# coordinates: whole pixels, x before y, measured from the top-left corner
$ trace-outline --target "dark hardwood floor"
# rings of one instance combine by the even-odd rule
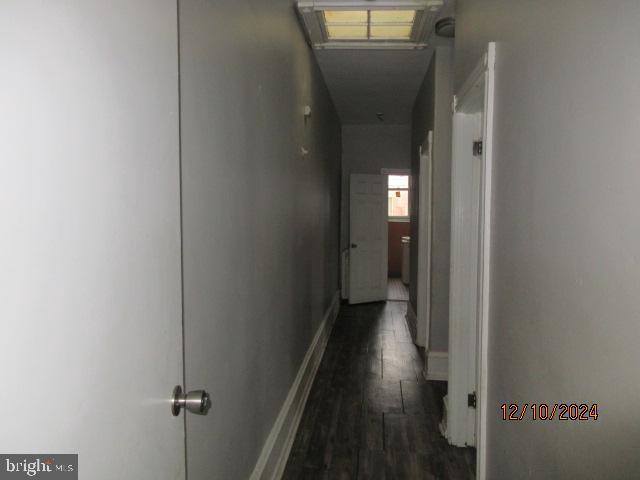
[[[438,425],[442,412],[442,398],[446,392],[446,382],[426,382],[421,375],[423,360],[412,342],[405,322],[406,302],[389,302],[354,306],[344,305],[335,325],[307,403],[283,478],[288,479],[475,479],[475,449],[451,447],[438,432]]]

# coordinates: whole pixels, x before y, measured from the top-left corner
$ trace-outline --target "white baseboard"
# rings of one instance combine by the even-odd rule
[[[253,472],[250,477],[251,480],[275,480],[280,479],[284,471],[306,402],[333,326],[340,308],[340,291],[336,291],[333,300],[320,325],[309,347],[283,405],[269,435],[266,440]]]
[[[415,344],[417,335],[417,316],[411,304],[411,302],[407,302],[407,313],[406,315],[407,325],[409,328],[412,339]]]
[[[426,372],[423,372],[423,376],[428,380],[448,381],[448,352],[428,351],[427,354],[426,368],[427,368]]]
[[[448,439],[448,433],[447,429],[448,425],[448,397],[446,394],[443,399],[443,416],[439,424],[439,431],[443,437]]]

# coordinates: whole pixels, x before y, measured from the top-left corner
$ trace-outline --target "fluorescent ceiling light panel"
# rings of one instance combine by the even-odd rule
[[[392,24],[399,23],[412,25],[415,19],[416,14],[416,10],[371,10],[371,24]]]
[[[403,40],[410,41],[412,26],[410,25],[406,26],[398,25],[371,25],[370,34],[370,39],[388,39]]]
[[[425,40],[432,29],[436,14],[443,4],[443,0],[379,0],[375,2],[359,0],[298,0],[298,8],[309,37],[315,48],[426,48]]]
[[[366,40],[368,37],[368,11],[364,10],[351,11],[347,10],[325,10],[323,13],[325,26],[328,39],[333,40]]]
[[[352,25],[326,25],[327,34],[328,38],[332,40],[340,40],[344,39],[346,40],[350,39],[367,40],[367,28],[366,24],[362,26]]]
[[[367,10],[356,10],[352,11],[348,10],[325,10],[324,13],[325,22],[327,25],[332,24],[347,24],[366,25],[368,21],[368,14]]]
[[[410,40],[416,16],[416,10],[370,10],[370,39]]]

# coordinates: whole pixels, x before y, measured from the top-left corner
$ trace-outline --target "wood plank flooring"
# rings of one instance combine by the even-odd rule
[[[398,301],[409,301],[409,292],[407,287],[400,278],[390,277],[388,279],[387,300]]]
[[[442,414],[442,398],[446,392],[446,382],[426,382],[421,375],[423,360],[412,342],[404,317],[407,305],[404,301],[352,306],[344,305],[334,328],[307,403],[283,478],[288,479],[419,479],[458,480],[475,478],[475,449],[451,447],[440,434],[437,426]]]

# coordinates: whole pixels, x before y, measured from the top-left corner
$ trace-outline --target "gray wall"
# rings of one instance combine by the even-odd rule
[[[640,121],[640,28],[640,3],[635,0],[607,2],[588,0],[543,1],[515,0],[457,0],[456,83],[459,87],[477,62],[488,41],[498,41],[496,76],[494,211],[492,247],[489,353],[488,479],[638,478],[640,474],[640,431],[638,367],[640,363],[640,244],[638,128]],[[501,402],[598,402],[602,411],[596,422],[503,422],[498,409]]]
[[[412,119],[412,179],[415,186],[413,205],[415,206],[412,217],[412,243],[415,247],[418,243],[418,180],[420,171],[419,148],[424,142],[429,130],[433,130],[432,171],[432,227],[431,284],[431,306],[429,351],[448,351],[449,307],[450,233],[451,201],[451,110],[453,79],[453,69],[452,48],[448,46],[441,46],[437,48],[414,105]],[[417,307],[417,248],[413,248],[411,258],[411,273],[410,300],[415,312]]]
[[[187,416],[188,469],[190,478],[248,479],[314,335],[338,287],[340,171],[340,125],[321,76],[295,16],[292,0],[258,0],[180,1],[182,109],[186,379],[187,388],[211,388],[214,406],[207,417]],[[306,124],[302,116],[305,104],[312,105],[313,115]],[[311,152],[307,157],[299,154],[302,146]]]
[[[410,125],[365,125],[344,125],[342,129],[342,143],[343,147],[342,160],[342,206],[341,249],[347,248],[349,240],[349,177],[351,173],[374,174],[380,174],[382,168],[410,169],[410,152],[411,130]]]

